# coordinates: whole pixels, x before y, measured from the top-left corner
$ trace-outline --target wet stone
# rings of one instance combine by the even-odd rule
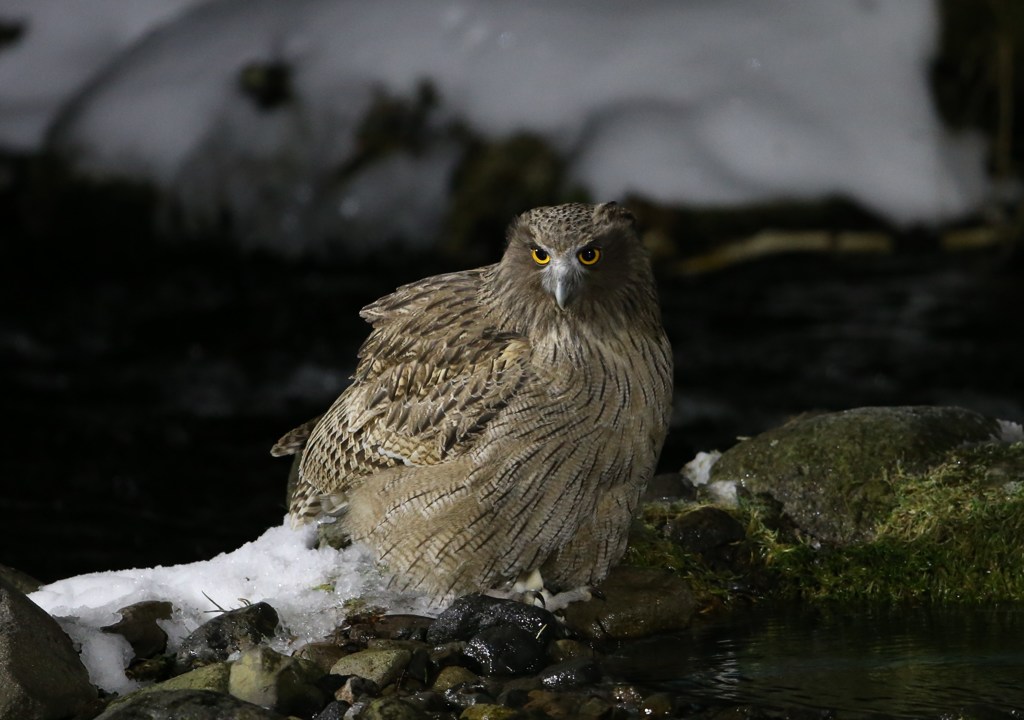
[[[152,720],[156,718],[179,718],[191,720],[286,720],[284,715],[238,699],[230,695],[204,690],[162,690],[148,693],[138,693],[128,698],[123,703],[110,707],[94,720]]]
[[[506,720],[519,715],[517,710],[498,704],[490,704],[481,703],[466,708],[460,715],[460,720]]]
[[[346,703],[336,701],[332,701],[322,710],[313,717],[313,720],[343,720],[350,706]]]
[[[155,687],[165,690],[189,689],[194,690],[208,690],[226,693],[229,691],[229,683],[231,664],[226,662],[219,662],[204,666],[169,679]]]
[[[668,538],[687,552],[706,556],[721,547],[745,539],[745,531],[743,525],[728,513],[718,507],[706,506],[684,514],[670,520],[667,524],[664,531]]]
[[[298,649],[293,656],[299,658],[311,661],[321,668],[325,673],[330,671],[334,664],[345,655],[350,654],[348,651],[336,644],[328,642],[312,642]]]
[[[435,622],[433,618],[408,614],[385,615],[374,621],[374,629],[377,637],[396,640],[425,641],[428,629]]]
[[[546,659],[546,646],[533,634],[516,626],[495,625],[481,630],[469,640],[464,654],[475,661],[483,675],[520,675],[537,672],[544,667]]]
[[[532,635],[545,644],[556,636],[560,629],[560,625],[554,616],[546,610],[515,601],[495,598],[478,594],[470,594],[456,599],[432,624],[427,633],[427,641],[433,645],[454,640],[468,640],[484,629],[498,625],[514,626]]]
[[[352,676],[347,678],[342,686],[335,693],[335,698],[339,701],[352,705],[361,700],[378,695],[380,691],[380,687],[372,680],[365,678],[356,676]]]
[[[647,696],[642,702],[640,706],[640,714],[646,717],[667,717],[673,714],[674,704],[672,696],[667,693],[659,692]]]
[[[331,675],[356,676],[372,680],[381,688],[395,681],[404,670],[412,658],[412,654],[408,649],[398,648],[394,649],[370,649],[357,652],[339,659],[331,669]]]
[[[569,638],[565,638],[554,641],[548,648],[548,654],[551,661],[556,663],[575,658],[593,658],[598,655],[593,648],[586,644]]]
[[[464,708],[475,704],[495,702],[495,694],[491,692],[491,687],[483,681],[478,681],[458,684],[443,692],[443,696],[446,702],[457,707]]]
[[[578,708],[578,716],[586,718],[592,718],[596,720],[604,720],[612,718],[615,713],[615,708],[603,699],[596,697],[590,697],[583,701]]]
[[[229,691],[231,695],[264,707],[269,707],[286,714],[308,715],[321,709],[328,699],[316,684],[323,672],[312,662],[282,655],[266,647],[258,647],[244,651],[239,659],[231,665],[229,680]]]
[[[442,668],[433,682],[432,689],[442,693],[455,686],[461,684],[478,682],[479,677],[467,668],[461,666],[453,665]]]
[[[448,709],[448,704],[443,695],[440,693],[429,690],[425,690],[408,695],[404,699],[411,704],[419,709],[429,712],[439,712]]]
[[[581,702],[579,698],[566,694],[544,690],[531,691],[529,700],[522,708],[526,712],[538,711],[552,718],[567,718],[576,716]]]
[[[392,697],[378,698],[368,704],[360,716],[360,720],[424,720],[428,717],[426,713],[407,701]]]
[[[273,635],[278,623],[278,614],[268,603],[260,602],[224,613],[203,624],[183,640],[177,655],[178,665],[185,668],[226,660],[230,654],[236,651],[256,646],[265,638]]]
[[[635,686],[631,685],[617,685],[612,688],[611,695],[613,700],[617,703],[628,708],[638,708],[643,700],[643,696]]]
[[[696,500],[696,490],[681,473],[663,473],[654,476],[649,482],[641,499],[643,503],[661,500],[673,500],[677,499]]]
[[[593,658],[574,658],[545,668],[540,674],[540,680],[545,687],[553,688],[562,687],[578,687],[595,684],[600,681],[602,674],[600,667]]]
[[[635,638],[686,628],[696,610],[697,602],[689,585],[675,574],[666,570],[617,566],[598,588],[605,597],[584,603],[574,603],[565,609],[565,625],[585,637],[595,639],[618,639]]]

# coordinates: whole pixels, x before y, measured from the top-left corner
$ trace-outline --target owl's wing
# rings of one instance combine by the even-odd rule
[[[301,480],[320,493],[344,494],[364,477],[394,465],[436,466],[461,452],[515,395],[528,374],[529,344],[521,335],[495,331],[480,305],[480,270],[438,276],[404,287],[364,309],[363,314],[374,327],[358,354],[360,359],[352,383],[327,412],[308,440],[301,466]]]
[[[270,450],[272,457],[280,457],[290,455],[294,455],[302,450],[305,446],[315,426],[320,420],[322,416],[318,416],[293,429],[281,437]]]

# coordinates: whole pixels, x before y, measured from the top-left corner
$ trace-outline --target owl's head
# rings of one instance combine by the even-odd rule
[[[501,265],[529,286],[547,294],[559,310],[564,311],[585,302],[616,294],[636,273],[639,267],[644,274],[649,272],[648,260],[634,229],[634,218],[628,210],[611,202],[597,205],[575,203],[532,209],[517,217],[508,230],[508,244]]]

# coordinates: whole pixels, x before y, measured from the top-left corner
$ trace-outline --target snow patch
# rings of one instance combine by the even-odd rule
[[[342,551],[312,547],[316,527],[293,529],[287,523],[268,530],[260,538],[210,560],[175,566],[92,573],[48,584],[28,597],[57,619],[80,648],[92,682],[109,692],[127,692],[138,686],[123,674],[133,652],[123,637],[100,630],[120,620],[119,609],[144,600],[168,600],[175,608],[171,620],[159,622],[169,635],[169,650],[176,650],[182,639],[222,609],[235,609],[247,603],[266,601],[278,612],[282,629],[274,645],[284,653],[325,636],[344,621],[343,602],[354,597],[396,612],[437,613],[420,597],[389,593],[368,551],[355,545]]]

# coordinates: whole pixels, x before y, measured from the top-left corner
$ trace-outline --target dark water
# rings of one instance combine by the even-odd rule
[[[838,718],[933,718],[967,716],[990,717],[1024,717],[1024,607],[938,609],[920,608],[882,609],[870,607],[858,612],[811,611],[797,608],[756,609],[714,624],[699,625],[685,634],[661,637],[624,646],[612,663],[621,678],[664,689],[694,707],[730,704],[751,705],[783,711],[806,710],[828,711]]]

